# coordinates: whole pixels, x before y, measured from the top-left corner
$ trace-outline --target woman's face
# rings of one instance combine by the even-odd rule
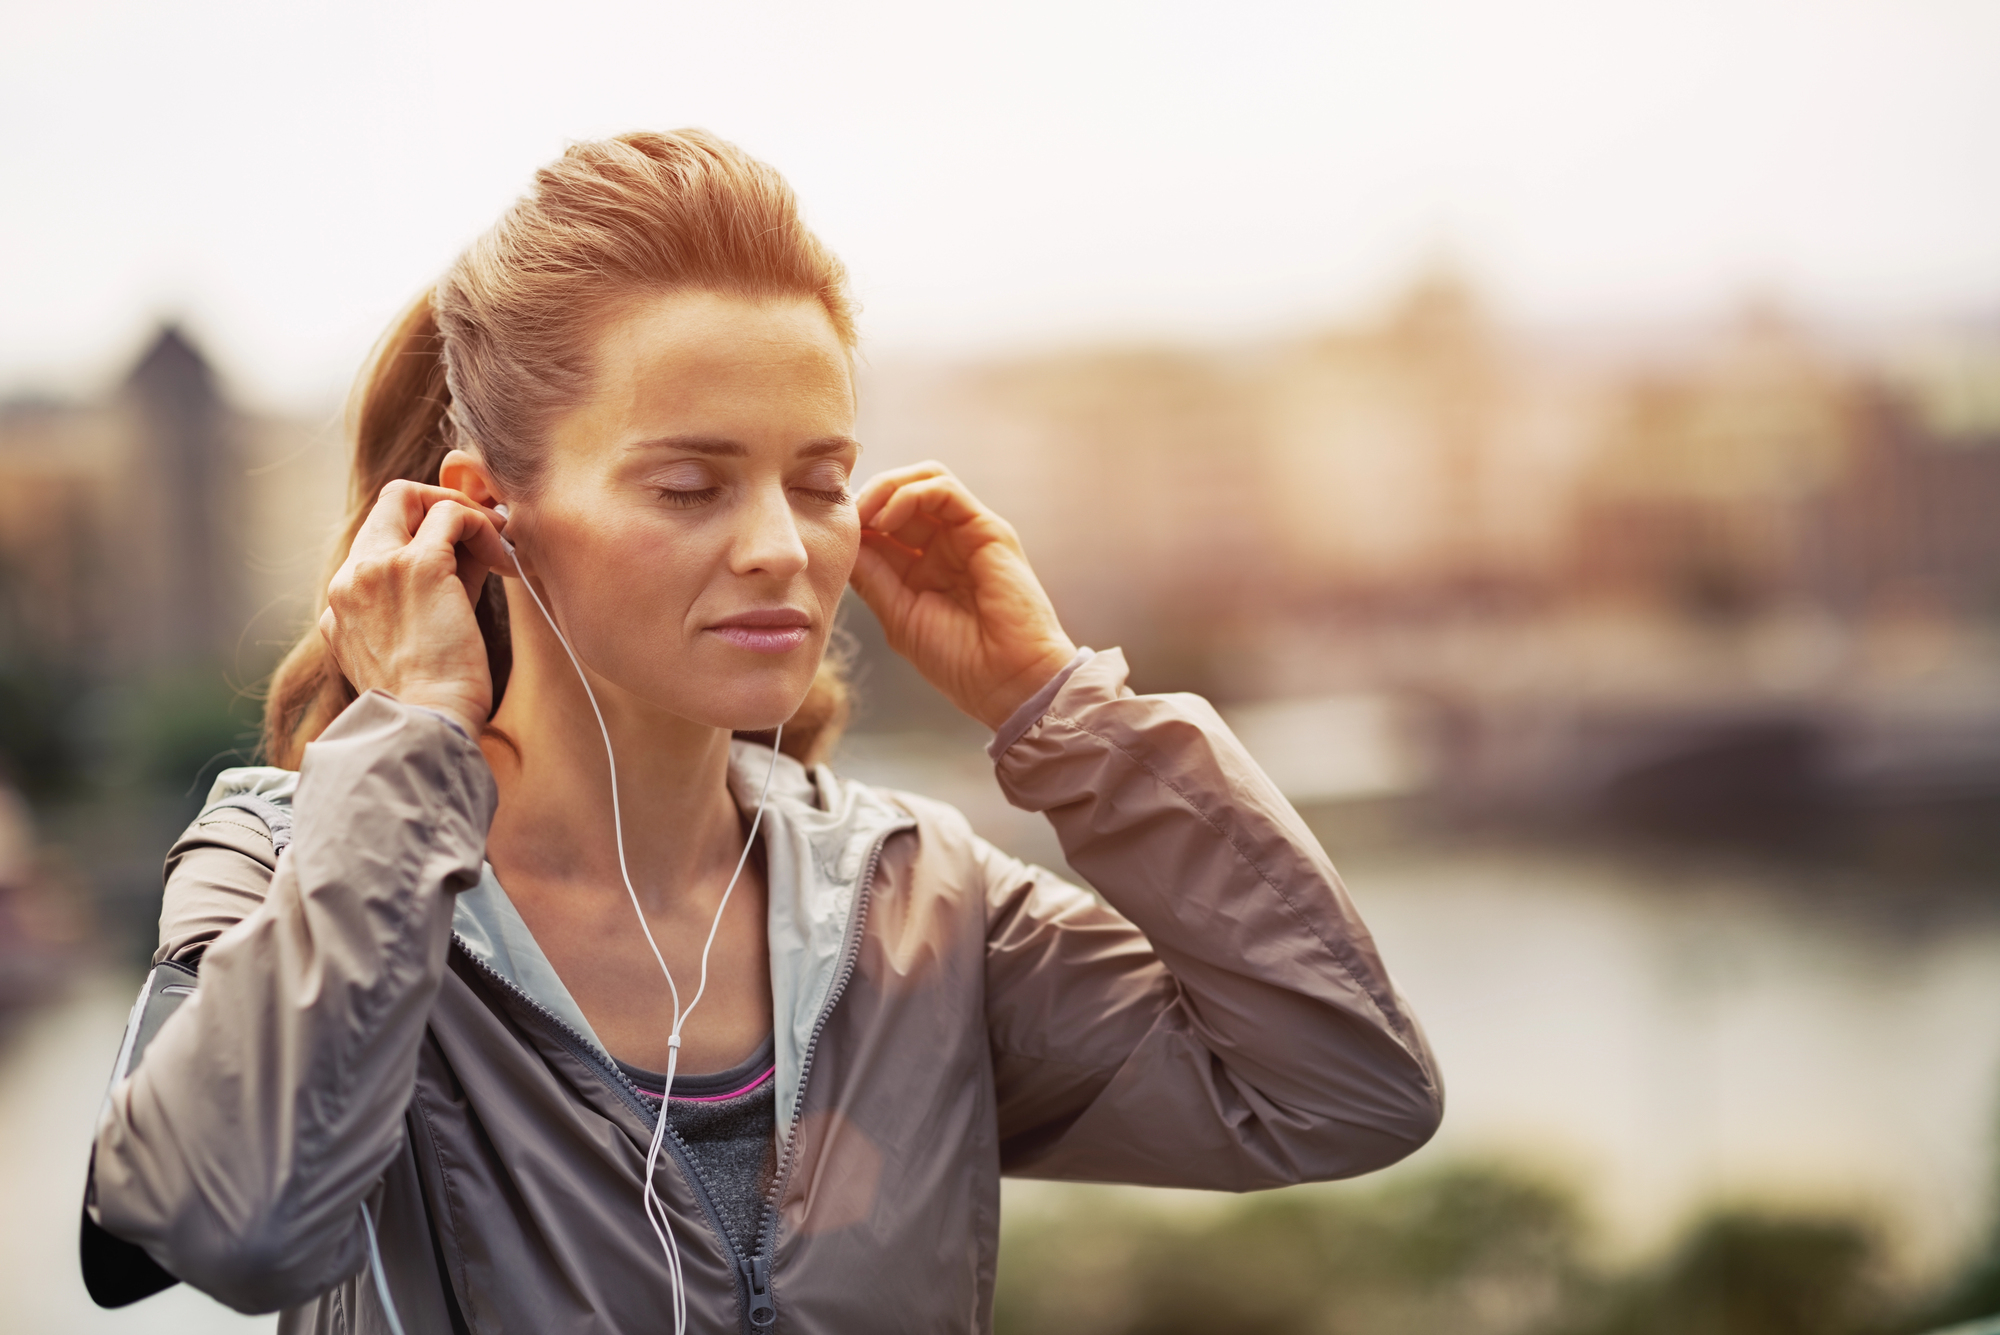
[[[711,727],[766,730],[790,718],[811,684],[856,555],[860,529],[848,486],[860,447],[853,438],[855,402],[847,355],[822,307],[810,299],[760,302],[699,291],[648,298],[622,313],[600,336],[593,395],[554,425],[540,493],[513,511],[520,526],[512,532],[575,650],[589,667],[639,702]]]

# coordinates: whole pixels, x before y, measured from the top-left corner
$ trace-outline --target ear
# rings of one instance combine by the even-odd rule
[[[463,450],[453,449],[447,453],[440,465],[439,484],[445,488],[461,492],[477,504],[490,507],[505,500],[485,463],[475,455]]]

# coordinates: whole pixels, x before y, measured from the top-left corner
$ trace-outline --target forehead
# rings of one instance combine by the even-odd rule
[[[598,337],[592,395],[557,428],[558,437],[578,429],[601,443],[687,433],[724,434],[751,444],[848,432],[855,404],[848,356],[823,308],[809,297],[754,300],[708,291],[646,296],[616,314]]]

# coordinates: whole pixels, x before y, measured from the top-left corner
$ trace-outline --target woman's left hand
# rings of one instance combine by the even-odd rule
[[[1013,527],[978,501],[944,465],[928,462],[876,475],[857,496],[862,543],[850,582],[882,623],[889,643],[960,709],[995,730],[1069,662],[1076,652],[1028,562]]]

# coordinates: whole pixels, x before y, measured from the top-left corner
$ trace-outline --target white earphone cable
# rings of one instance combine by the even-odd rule
[[[396,1306],[390,1294],[380,1252],[376,1224],[368,1203],[364,1198],[360,1206],[365,1226],[370,1268],[377,1295],[383,1306],[392,1335],[405,1335]]]
[[[667,1259],[673,1302],[675,1335],[685,1335],[687,1320],[686,1294],[681,1265],[669,1215],[655,1188],[658,1161],[668,1126],[668,1102],[676,1072],[683,1028],[705,993],[709,972],[709,956],[721,919],[755,842],[778,759],[782,724],[773,739],[771,760],[745,844],[722,896],[701,953],[698,988],[684,1011],[681,1006],[678,988],[655,939],[631,879],[624,850],[615,758],[609,731],[582,664],[524,570],[513,544],[502,536],[503,543],[525,588],[562,646],[578,676],[597,721],[607,754],[615,837],[621,876],[646,940],[670,989],[675,1014],[668,1041],[668,1060],[658,1117],[647,1155],[642,1206]],[[496,507],[505,518],[506,508]]]

